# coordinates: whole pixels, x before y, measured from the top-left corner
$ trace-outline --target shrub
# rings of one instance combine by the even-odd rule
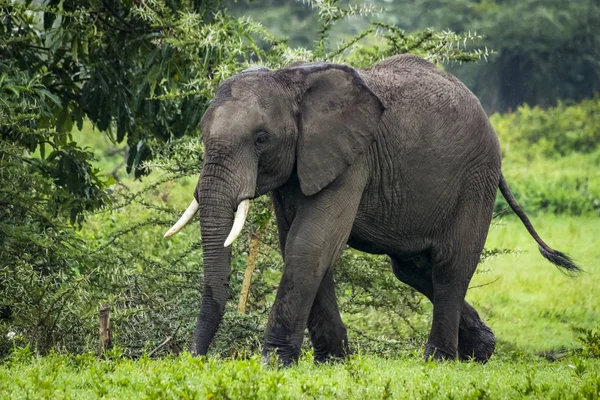
[[[531,108],[525,105],[512,113],[492,115],[490,119],[498,135],[503,153],[503,171],[509,184],[521,206],[528,211],[538,211],[572,215],[580,215],[588,213],[600,213],[600,138],[600,97],[569,106],[561,103],[557,107],[544,110],[538,107]],[[497,199],[495,211],[500,212],[508,206],[500,194]]]
[[[490,117],[502,144],[504,155],[515,152],[520,156],[525,155],[531,159],[540,154],[547,158],[557,158],[574,153],[590,153],[600,149],[600,96],[572,105],[560,103],[555,107],[545,109],[523,105],[514,112],[505,114],[495,114]]]

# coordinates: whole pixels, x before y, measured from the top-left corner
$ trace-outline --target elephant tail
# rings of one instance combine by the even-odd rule
[[[531,222],[525,213],[518,204],[505,179],[502,172],[500,176],[499,188],[503,196],[511,208],[523,223],[530,234],[539,245],[539,250],[542,256],[558,267],[563,268],[567,273],[575,275],[582,271],[569,256],[559,251],[550,248],[540,237],[534,228]]]

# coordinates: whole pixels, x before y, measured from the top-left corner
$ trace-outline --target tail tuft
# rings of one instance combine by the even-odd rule
[[[545,258],[555,265],[563,269],[563,272],[570,276],[576,276],[582,272],[582,271],[569,256],[559,251],[551,249],[546,250],[543,246],[539,245],[539,250],[543,257]]]

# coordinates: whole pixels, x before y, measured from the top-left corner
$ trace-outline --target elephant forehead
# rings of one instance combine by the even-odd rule
[[[247,101],[230,100],[208,111],[210,114],[209,118],[203,121],[203,134],[207,137],[230,137],[232,138],[254,133],[254,131],[266,123],[266,115],[256,101],[246,100]]]

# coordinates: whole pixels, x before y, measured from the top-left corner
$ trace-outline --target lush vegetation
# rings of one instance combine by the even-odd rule
[[[0,368],[0,392],[11,398],[46,398],[59,399],[82,398],[131,399],[145,398],[154,399],[176,398],[191,399],[312,399],[316,398],[337,399],[441,398],[464,399],[516,398],[549,399],[596,399],[600,391],[600,360],[574,357],[567,361],[552,363],[524,358],[495,358],[484,366],[474,363],[423,363],[412,357],[401,360],[389,360],[356,354],[343,364],[315,367],[309,354],[301,358],[298,366],[288,369],[264,368],[257,356],[244,360],[209,360],[193,358],[188,355],[157,360],[142,359],[135,361],[114,357],[101,362],[89,355],[71,356],[52,355],[45,358],[31,358],[22,351]]]
[[[570,106],[561,103],[555,107],[546,109],[524,105],[512,113],[491,115],[491,119],[500,140],[504,157],[504,172],[521,205],[529,211],[548,212],[557,214],[578,215],[600,215],[600,152],[598,151],[600,143],[598,111],[600,107],[599,97]],[[499,212],[506,207],[506,203],[499,197],[496,211]]]
[[[563,18],[553,14],[559,2],[528,1],[518,7],[510,1],[372,2],[361,7],[334,0],[287,4],[277,1],[245,3],[156,0],[12,2],[0,0],[0,356],[0,394],[12,397],[212,397],[219,398],[378,397],[488,397],[593,398],[600,396],[600,304],[594,292],[600,285],[598,238],[600,234],[600,97],[577,101],[598,89],[588,78],[599,70],[581,60],[600,59],[587,45],[595,43],[595,31],[586,36],[587,25],[573,23],[593,2],[565,5]],[[277,68],[298,60],[326,60],[367,67],[383,57],[408,52],[426,57],[446,69],[481,59],[473,68],[495,68],[506,64],[505,55],[523,51],[547,73],[526,90],[537,95],[488,109],[512,108],[525,99],[533,103],[490,116],[504,152],[503,171],[521,204],[549,245],[571,254],[586,272],[576,280],[564,276],[540,257],[534,242],[500,196],[482,262],[467,296],[498,335],[497,355],[486,366],[456,363],[424,364],[419,360],[432,317],[429,303],[394,278],[386,258],[347,250],[335,270],[339,300],[354,351],[360,353],[342,365],[313,367],[308,352],[296,368],[284,370],[261,366],[256,355],[282,267],[269,199],[256,199],[244,236],[233,248],[232,297],[209,361],[186,355],[198,310],[202,277],[202,256],[197,223],[167,241],[161,237],[189,202],[204,155],[197,123],[220,81],[255,63]],[[514,23],[520,35],[503,37],[491,23],[497,16],[513,21],[526,14],[544,15],[561,26],[564,42],[554,45],[545,29],[537,46],[519,48],[528,26]],[[99,307],[109,303],[115,347],[102,362],[91,355],[97,345]],[[580,81],[565,84],[542,59],[549,50],[556,57],[578,40],[567,60],[573,61],[574,75],[590,83],[582,90]],[[245,315],[237,311],[237,299],[252,249],[259,251]],[[407,34],[397,26],[421,29],[428,25],[465,31],[463,35],[426,29]],[[461,75],[473,85],[480,75]],[[523,78],[537,73],[535,67],[519,74]],[[475,28],[487,34],[487,39],[467,31]],[[500,52],[492,59],[486,45]],[[434,7],[437,13],[423,13],[423,7]],[[392,12],[374,14],[383,5]],[[282,25],[284,12],[294,17]],[[268,29],[244,15],[264,21]]]

